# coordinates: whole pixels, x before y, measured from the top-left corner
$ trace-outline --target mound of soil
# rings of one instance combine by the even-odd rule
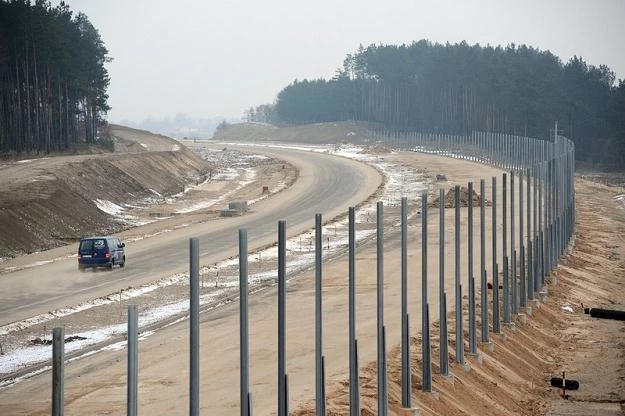
[[[309,124],[290,126],[279,126],[263,123],[243,123],[231,124],[216,133],[213,138],[220,141],[271,141],[292,142],[314,144],[324,144],[345,143],[364,144],[373,142],[372,132],[367,123],[350,121],[343,122]]]
[[[112,216],[98,209],[95,200],[107,200],[120,206],[152,195],[156,192],[163,195],[178,193],[188,184],[201,182],[211,169],[207,162],[172,139],[114,125],[114,140],[126,143],[113,153],[53,157],[4,163],[0,164],[0,230],[0,259],[53,248],[76,240],[86,235],[115,233],[126,227]],[[138,147],[141,151],[123,151]]]
[[[383,145],[377,144],[373,146],[369,146],[363,149],[360,153],[363,154],[384,154],[391,153],[391,150],[387,147]]]
[[[468,207],[471,199],[471,205],[475,207],[481,206],[481,198],[474,189],[471,198],[469,195],[468,187],[462,186],[460,189],[460,207]],[[448,191],[445,196],[444,203],[444,208],[455,208],[455,189],[451,187]],[[440,207],[440,200],[437,196],[428,206],[436,208]],[[491,206],[491,202],[485,199],[485,206]]]

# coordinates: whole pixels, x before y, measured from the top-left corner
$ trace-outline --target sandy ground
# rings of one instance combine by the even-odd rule
[[[594,320],[583,314],[581,304],[625,309],[623,282],[623,237],[625,212],[613,198],[624,190],[581,180],[576,183],[578,200],[578,233],[575,246],[557,272],[557,284],[550,285],[547,302],[535,304],[531,316],[515,317],[516,329],[504,327],[502,336],[491,334],[492,346],[480,345],[480,356],[468,357],[469,367],[457,366],[453,359],[454,346],[451,342],[453,380],[438,377],[438,325],[432,323],[435,394],[420,393],[420,269],[420,225],[414,219],[409,227],[410,301],[413,383],[413,404],[429,415],[514,415],[623,414],[625,327],[622,322]],[[187,414],[188,408],[188,320],[142,336],[139,353],[139,408],[141,413]],[[201,315],[201,406],[203,414],[238,415],[239,374],[238,303],[234,302]],[[288,282],[287,347],[290,405],[295,414],[313,414],[314,382],[314,273],[308,272]],[[125,350],[110,350],[66,364],[65,409],[67,414],[125,414],[126,374]],[[327,370],[328,414],[347,414],[347,259],[338,258],[324,264],[324,352]],[[276,395],[277,296],[272,286],[250,298],[250,382],[255,414],[276,414]],[[363,414],[376,414],[375,246],[370,242],[359,247],[357,258],[357,310]],[[400,322],[398,204],[389,203],[385,209],[385,321],[388,333],[390,414],[400,414],[399,349]],[[502,174],[498,170],[472,163],[419,154],[406,153],[383,156],[424,170],[424,175],[446,174],[448,182],[431,184],[430,193],[438,195],[437,189]],[[49,414],[50,405],[50,372],[45,373],[0,390],[0,414]],[[438,319],[438,211],[431,208],[428,228],[429,302],[433,318]],[[449,304],[453,304],[453,209],[446,209],[446,288]],[[558,398],[559,390],[549,387],[549,378],[562,372],[580,381],[581,390],[569,393],[569,401]],[[448,323],[453,341],[453,315],[449,315]],[[486,228],[490,231],[490,214],[487,210]],[[466,209],[462,210],[462,222],[466,224]],[[466,259],[463,255],[462,270],[466,270]],[[490,192],[490,180],[486,180],[488,196]],[[571,305],[572,313],[561,307]]]

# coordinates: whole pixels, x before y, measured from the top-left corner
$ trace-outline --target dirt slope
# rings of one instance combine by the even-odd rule
[[[215,133],[214,139],[220,141],[276,141],[315,144],[353,143],[357,144],[368,143],[372,142],[372,133],[365,122],[348,122],[322,123],[279,127],[273,125],[261,123],[247,123],[231,124],[225,129]]]
[[[23,254],[55,247],[89,234],[105,234],[118,231],[124,227],[112,217],[98,209],[95,199],[107,200],[119,205],[136,201],[154,194],[170,194],[180,192],[186,184],[195,183],[203,179],[209,170],[208,163],[173,140],[141,131],[114,125],[111,130],[115,138],[116,151],[112,153],[53,157],[0,163],[0,258],[12,257]]]

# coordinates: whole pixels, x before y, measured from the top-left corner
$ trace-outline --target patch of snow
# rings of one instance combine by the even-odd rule
[[[106,213],[110,215],[119,215],[124,212],[124,208],[110,201],[106,200],[97,199],[93,201],[96,204],[97,208]]]
[[[231,196],[247,185],[253,182],[256,176],[256,171],[251,168],[242,169],[242,172],[236,172],[234,177],[238,177],[241,173],[244,180],[238,181],[234,187],[227,192],[222,194],[217,198],[209,200],[205,200],[188,207],[182,208],[175,211],[175,213],[181,214],[193,212],[197,211],[201,209],[205,209],[228,200]]]

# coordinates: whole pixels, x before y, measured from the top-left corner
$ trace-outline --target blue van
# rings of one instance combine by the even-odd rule
[[[114,265],[125,266],[125,245],[118,237],[110,236],[103,236],[101,237],[94,237],[84,238],[80,240],[78,252],[78,266],[81,271],[88,267],[107,267],[112,269]]]

